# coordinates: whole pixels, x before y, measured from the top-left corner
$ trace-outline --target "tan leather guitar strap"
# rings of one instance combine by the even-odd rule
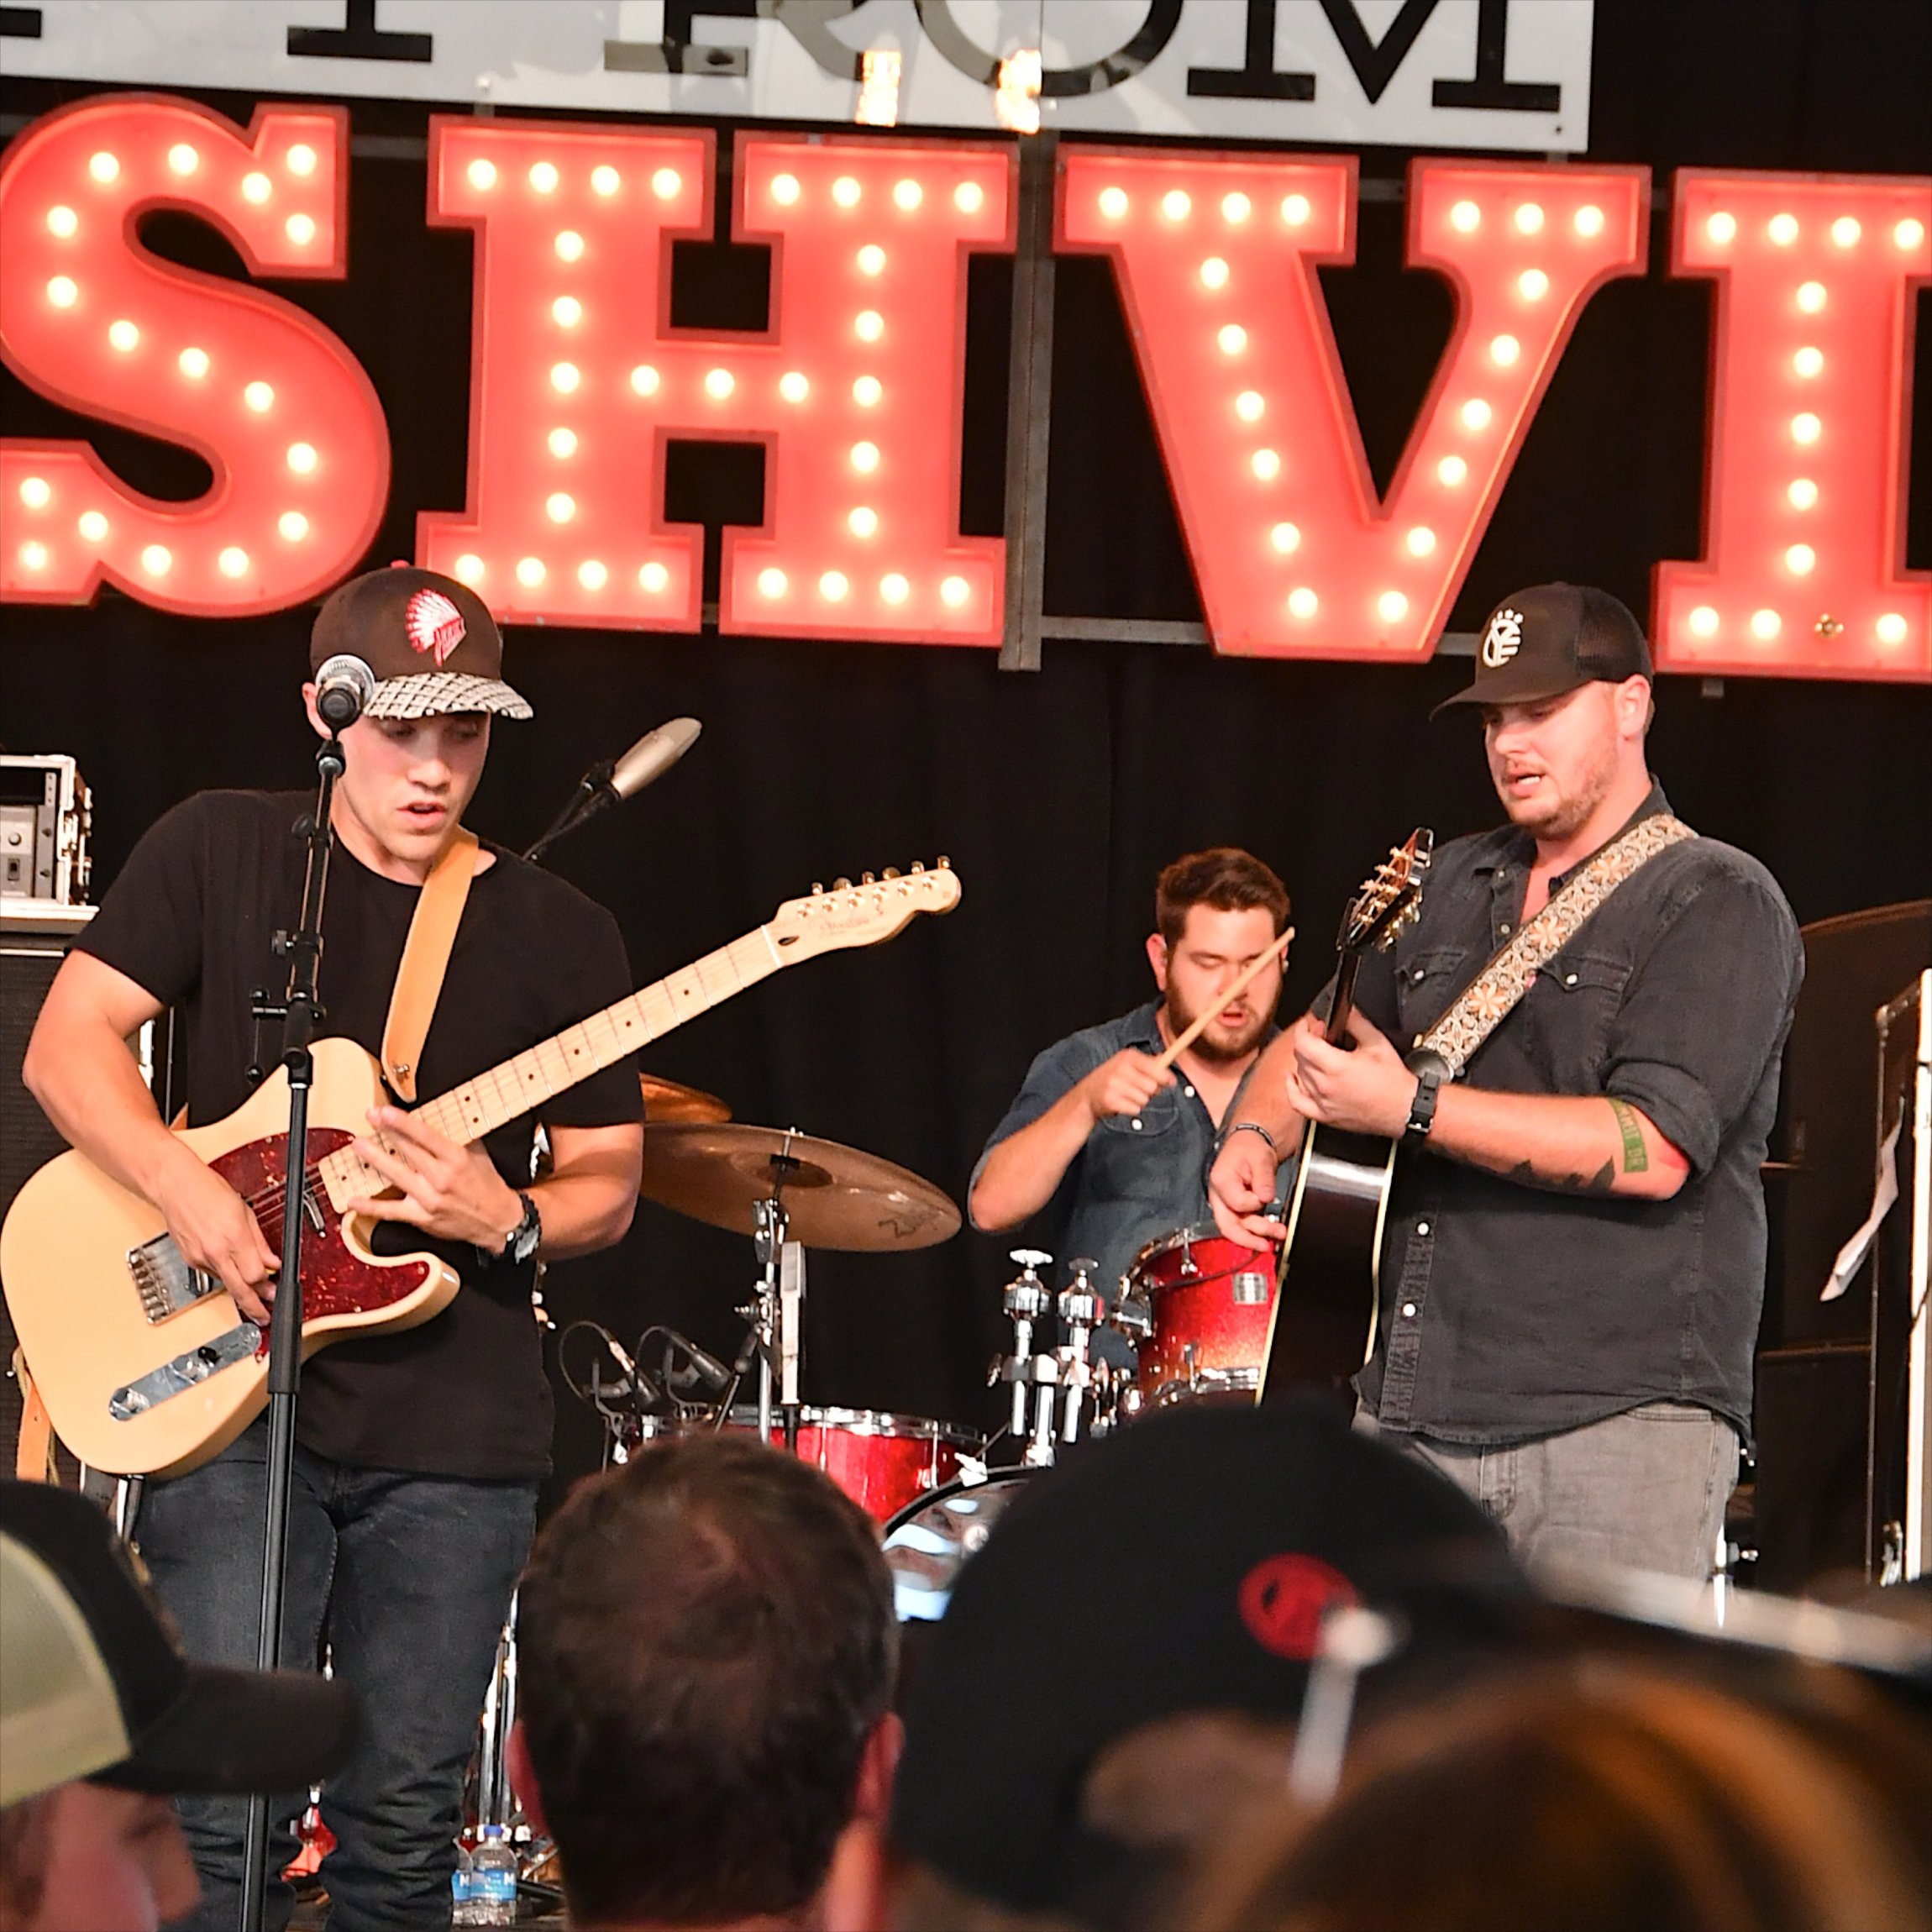
[[[17,1436],[15,1477],[23,1482],[54,1483],[58,1479],[54,1455],[54,1440],[50,1415],[19,1348],[14,1349],[12,1363],[23,1399],[23,1412]]]
[[[1603,849],[1500,948],[1431,1029],[1416,1038],[1415,1047],[1438,1055],[1446,1065],[1449,1079],[1458,1078],[1472,1056],[1525,995],[1537,972],[1571,942],[1613,893],[1660,852],[1697,835],[1690,827],[1667,813],[1649,816]]]
[[[433,1016],[473,875],[478,841],[475,834],[459,826],[423,886],[402,955],[386,1021],[381,1058],[384,1077],[393,1091],[407,1103],[416,1100],[416,1075],[424,1042]]]

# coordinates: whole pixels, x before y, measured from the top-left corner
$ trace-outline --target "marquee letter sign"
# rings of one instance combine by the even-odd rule
[[[1111,253],[1215,648],[1236,654],[1416,662],[1430,655],[1494,507],[1523,435],[1581,307],[1602,281],[1641,267],[1646,237],[1648,171],[1416,161],[1410,170],[1408,262],[1441,270],[1457,294],[1457,325],[1384,504],[1377,502],[1315,268],[1353,259],[1354,160],[1309,160],[1079,150],[1063,160],[1061,244]]]
[[[0,596],[8,600],[84,604],[107,580],[153,606],[180,612],[234,617],[283,608],[326,591],[359,562],[377,527],[389,485],[389,444],[381,406],[360,365],[335,337],[299,309],[263,291],[163,261],[140,246],[134,225],[146,210],[180,207],[221,229],[254,274],[341,278],[345,269],[347,113],[340,108],[264,109],[245,136],[216,114],[183,102],[125,96],[50,114],[9,146],[0,176],[0,354],[24,382],[68,407],[196,449],[214,470],[213,488],[192,503],[160,502],[129,489],[86,443],[16,438],[0,443],[0,495],[7,535],[0,549]]]
[[[1909,403],[1912,294],[1932,273],[1932,183],[1919,180],[1682,171],[1677,178],[1672,270],[1716,278],[1704,560],[1656,567],[1654,632],[1660,669],[1865,679],[1924,679],[1932,673],[1932,574],[1904,570],[1905,428]]]
[[[701,625],[701,531],[664,521],[664,446],[670,438],[718,438],[765,445],[765,525],[725,533],[718,623],[724,632],[997,645],[1002,629],[1003,543],[958,534],[966,251],[1011,248],[1009,147],[744,137],[735,152],[733,236],[772,248],[771,326],[761,334],[673,329],[669,323],[671,238],[711,238],[711,137],[447,118],[433,123],[431,218],[477,229],[468,510],[419,520],[420,560],[470,582],[504,620],[690,631]]]

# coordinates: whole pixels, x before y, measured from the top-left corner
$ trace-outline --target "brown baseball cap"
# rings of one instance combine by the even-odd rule
[[[367,663],[377,680],[375,693],[363,708],[363,716],[402,719],[463,712],[488,712],[524,720],[534,715],[528,701],[501,679],[502,641],[498,627],[484,603],[466,585],[440,574],[402,564],[358,576],[334,590],[321,607],[312,633],[311,672],[339,654],[355,656]]]
[[[1558,582],[1529,587],[1506,598],[1492,612],[1481,634],[1475,679],[1468,688],[1436,706],[1432,717],[1458,705],[1488,706],[1527,702],[1564,695],[1586,683],[1600,680],[1620,683],[1631,675],[1653,676],[1652,662],[1644,633],[1628,607],[1611,594],[1596,588]]]

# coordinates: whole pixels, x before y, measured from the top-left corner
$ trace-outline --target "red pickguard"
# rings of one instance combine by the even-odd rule
[[[318,1235],[312,1221],[305,1227],[302,1251],[302,1309],[305,1323],[319,1318],[370,1312],[393,1305],[417,1291],[428,1278],[432,1263],[418,1261],[375,1266],[361,1259],[344,1242],[340,1221],[318,1178],[311,1184],[311,1197],[322,1218],[323,1231]],[[280,1253],[284,1231],[279,1192],[284,1173],[286,1135],[250,1142],[215,1158],[210,1165],[247,1200],[274,1192],[272,1202],[257,1207],[257,1216],[269,1245]],[[345,1129],[312,1128],[307,1137],[311,1163],[356,1137]]]

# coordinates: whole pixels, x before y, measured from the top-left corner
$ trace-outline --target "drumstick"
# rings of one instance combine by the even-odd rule
[[[1168,1070],[1180,1054],[1189,1047],[1218,1011],[1252,982],[1272,960],[1278,958],[1284,964],[1286,950],[1295,934],[1292,926],[1281,933],[1272,946],[1251,962],[1215,1007],[1198,1016],[1155,1062],[1158,1070]]]

